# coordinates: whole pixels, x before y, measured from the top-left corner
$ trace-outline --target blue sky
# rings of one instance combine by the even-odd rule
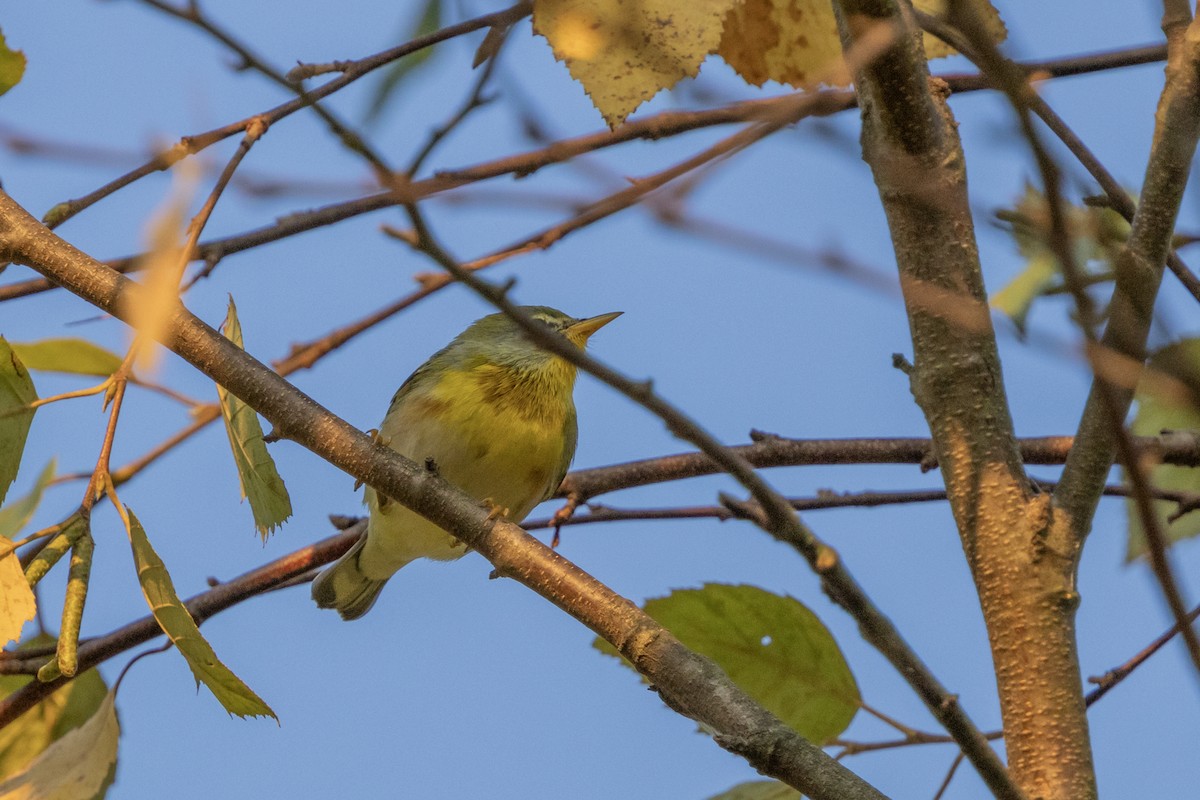
[[[282,722],[231,720],[173,653],[139,662],[121,689],[122,750],[113,798],[248,796],[705,798],[755,774],[642,689],[633,675],[592,650],[589,631],[517,583],[487,580],[488,564],[473,554],[455,564],[414,564],[393,581],[369,616],[351,625],[314,608],[304,587],[257,598],[203,625],[224,661],[273,706]],[[516,298],[584,316],[621,309],[626,315],[594,338],[593,352],[632,376],[644,377],[725,441],[743,443],[752,427],[798,437],[918,436],[927,429],[890,354],[912,352],[900,300],[802,263],[775,261],[660,226],[635,208],[488,274],[517,279]],[[231,71],[232,57],[199,32],[137,3],[69,2],[13,4],[0,18],[7,40],[30,58],[26,79],[0,101],[0,123],[37,138],[100,145],[125,158],[82,164],[0,153],[3,187],[34,213],[89,191],[138,162],[149,147],[236,120],[286,99],[287,93],[252,73]],[[329,534],[326,514],[358,512],[352,480],[292,443],[272,447],[296,508],[294,517],[263,546],[242,503],[223,430],[211,427],[123,489],[185,596]],[[949,510],[936,505],[816,512],[806,516],[982,727],[999,723],[985,633]],[[229,258],[187,296],[188,308],[214,325],[236,297],[248,351],[266,362],[413,289],[412,275],[434,266],[379,234],[380,223],[404,224],[400,212],[384,211]],[[706,582],[749,583],[800,598],[822,616],[846,654],[869,703],[916,727],[937,729],[917,699],[826,598],[801,558],[747,524],[683,521],[626,523],[565,529],[561,553],[635,602]],[[856,150],[858,119],[852,112],[785,131],[714,169],[687,198],[688,211],[806,248],[835,250],[893,280],[894,265],[877,193]],[[1090,717],[1103,796],[1183,796],[1198,783],[1196,681],[1179,646],[1172,645],[1096,706]],[[376,426],[396,386],[425,358],[489,308],[456,286],[371,330],[293,381],[320,402],[362,429]],[[396,44],[418,4],[271,2],[209,2],[204,9],[277,65],[360,57]],[[596,131],[601,118],[525,21],[503,56],[497,99],[439,148],[427,170],[468,165],[531,148],[507,103],[523,97],[556,136]],[[1153,579],[1143,565],[1124,566],[1124,507],[1106,499],[1097,517],[1081,573],[1080,648],[1084,674],[1097,675],[1130,657],[1170,624]],[[244,164],[247,173],[333,182],[332,191],[263,200],[232,191],[207,227],[209,237],[252,229],[285,214],[352,196],[370,177],[309,115],[297,114],[271,129]],[[1137,187],[1148,150],[1161,65],[1047,83],[1041,91],[1123,183]],[[1001,100],[979,93],[952,99],[964,142],[986,280],[993,291],[1022,268],[1012,241],[988,222],[1036,173]],[[613,190],[614,182],[561,165],[521,182],[500,179],[463,194],[478,202],[431,205],[431,220],[458,257],[476,257],[567,217],[567,206],[516,203],[522,192],[591,199]],[[1000,3],[1014,57],[1047,58],[1159,41],[1157,4],[1022,2]],[[1006,382],[1019,434],[1073,433],[1089,378],[1080,360],[1020,341],[999,321]],[[442,46],[370,133],[379,149],[402,164],[468,91],[476,37]],[[597,466],[688,449],[658,421],[585,376],[575,393],[581,421],[577,467]],[[147,218],[169,192],[168,179],[154,175],[65,224],[60,234],[98,258],[139,251]],[[109,509],[96,516],[97,563],[83,633],[100,634],[146,613],[120,523]],[[120,351],[128,333],[78,299],[56,292],[1,305],[0,333],[15,341],[80,334]],[[17,493],[55,453],[64,471],[91,468],[103,429],[97,402],[39,411]],[[854,757],[846,763],[895,798],[931,797],[954,753],[940,746]],[[935,486],[914,467],[827,467],[770,470],[768,478],[787,494]],[[611,179],[655,173],[732,132],[723,128],[613,149],[594,157]],[[117,436],[115,463],[135,458],[188,421],[180,407],[155,395],[132,392]],[[601,498],[618,506],[710,504],[730,480],[710,477]],[[713,59],[697,79],[639,112],[694,105],[698,89],[743,98],[780,91],[748,89]],[[1199,334],[1194,308],[1168,277],[1159,333]],[[158,378],[197,398],[215,398],[211,382],[168,355]],[[1065,305],[1048,300],[1032,313],[1035,332],[1070,341]],[[77,503],[81,485],[51,491],[36,521],[49,525]],[[367,78],[332,102],[347,119],[360,120],[374,83]],[[983,798],[982,784],[964,767],[947,797]],[[846,736],[863,740],[889,737],[888,730],[861,714]],[[1180,575],[1196,575],[1199,552],[1189,543],[1175,551]],[[81,387],[82,381],[41,375],[40,394]],[[60,612],[59,575],[43,595],[48,620]],[[1178,227],[1196,230],[1196,204],[1189,195]],[[1066,166],[1073,192],[1092,191],[1078,167]],[[216,168],[232,153],[232,139],[204,156]],[[494,9],[471,4],[448,11],[458,19]],[[24,280],[29,272],[14,266],[0,280]]]

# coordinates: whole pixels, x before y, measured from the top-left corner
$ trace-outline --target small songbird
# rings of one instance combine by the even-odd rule
[[[440,476],[513,521],[519,521],[557,490],[572,461],[577,442],[577,423],[573,397],[576,367],[539,347],[505,314],[494,314],[478,320],[416,370],[396,392],[379,430],[380,440],[407,458],[436,470]],[[364,495],[370,516],[366,534],[345,555],[315,578],[311,594],[319,607],[336,609],[344,620],[358,619],[372,607],[385,583],[398,570],[415,559],[453,560],[465,555],[466,547],[445,530],[368,486]],[[578,320],[549,307],[525,306],[524,314],[556,331],[581,348],[596,331],[619,316],[621,311]]]

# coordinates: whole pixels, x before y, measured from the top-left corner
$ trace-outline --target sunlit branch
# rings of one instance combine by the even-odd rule
[[[420,247],[458,281],[465,284],[519,324],[526,334],[544,348],[607,384],[660,418],[673,434],[699,447],[710,460],[745,487],[762,509],[762,516],[753,520],[769,534],[793,547],[815,569],[827,594],[856,620],[864,637],[887,658],[949,732],[979,771],[995,786],[1008,787],[1003,796],[1017,798],[1021,796],[1008,777],[1005,768],[980,731],[957,702],[910,647],[886,615],[866,595],[834,549],[817,539],[783,498],[755,470],[749,462],[717,440],[677,408],[660,398],[649,383],[631,380],[528,317],[502,291],[480,279],[473,271],[464,268],[437,243],[416,206],[408,205],[408,210]]]
[[[447,530],[489,560],[497,573],[531,588],[607,640],[651,682],[660,697],[670,708],[715,730],[714,740],[722,747],[745,758],[754,767],[818,800],[883,797],[879,792],[782,723],[732,683],[714,663],[692,651],[640,609],[508,521],[496,519],[472,497],[341,420],[181,307],[171,317],[162,342],[213,380],[238,396],[270,422],[276,435],[294,441]],[[132,304],[144,294],[144,289],[87,256],[40,225],[5,194],[0,191],[0,255],[31,266],[108,313],[128,321]],[[0,703],[0,718],[13,718],[17,696],[31,703],[28,686]]]
[[[1163,18],[1168,42],[1168,59],[1165,82],[1156,117],[1156,129],[1138,206],[1133,217],[1128,241],[1116,264],[1117,277],[1108,313],[1109,321],[1100,344],[1108,351],[1120,354],[1140,363],[1144,361],[1155,301],[1171,248],[1174,227],[1192,165],[1200,129],[1200,39],[1189,9],[1187,13]],[[1085,538],[1105,475],[1118,454],[1133,485],[1144,487],[1134,498],[1143,521],[1151,564],[1173,615],[1179,624],[1192,662],[1200,672],[1200,639],[1186,621],[1186,606],[1171,570],[1164,536],[1144,488],[1148,484],[1122,426],[1133,398],[1133,388],[1113,383],[1107,375],[1097,371],[1076,435],[1078,445],[1067,462],[1054,500],[1062,512],[1051,536],[1055,547],[1071,547]]]

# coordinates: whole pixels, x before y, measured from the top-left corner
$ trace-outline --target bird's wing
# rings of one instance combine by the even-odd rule
[[[429,362],[427,362],[416,370],[406,379],[395,393],[389,405],[387,415],[391,414],[408,394],[418,385],[423,382],[423,379],[429,368]]]
[[[550,499],[557,491],[569,469],[576,450],[578,434],[577,417],[573,403],[564,422],[564,446],[560,462],[557,466],[554,479],[551,481],[546,494],[542,501]]]

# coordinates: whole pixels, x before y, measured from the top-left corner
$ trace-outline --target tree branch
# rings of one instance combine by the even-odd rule
[[[579,155],[637,139],[655,140],[714,125],[750,122],[766,117],[789,97],[745,101],[720,108],[695,111],[671,111],[630,121],[615,130],[606,130],[557,142],[536,151],[505,157],[485,164],[442,172],[432,178],[410,182],[401,198],[386,192],[285,216],[280,222],[248,232],[200,244],[196,256],[209,261],[357,216],[434,195],[478,181],[506,174],[524,177],[548,165],[569,160]],[[58,222],[146,175],[169,168],[177,161],[243,130],[253,117],[216,130],[183,138],[177,146],[87,196],[56,207],[70,212]],[[1034,62],[1023,65],[1027,70],[1051,77],[1074,75],[1161,60],[1166,53],[1163,46],[1148,46],[1107,53]],[[514,12],[519,7],[465,22],[361,61],[347,63],[365,70],[450,37],[493,24],[500,15]],[[46,291],[56,287],[42,278],[0,286],[0,302]],[[980,74],[952,74],[944,77],[951,91],[959,94],[991,88],[990,79]],[[823,113],[835,113],[856,107],[855,94],[848,91],[818,92]],[[300,108],[294,101],[263,113],[271,123]],[[105,262],[122,273],[136,267],[139,255]],[[327,91],[333,82],[309,93],[309,97],[324,97],[343,85]]]
[[[873,603],[856,581],[835,550],[817,538],[782,497],[749,464],[678,409],[657,395],[649,381],[633,381],[529,318],[506,297],[506,292],[485,282],[443,250],[429,232],[418,209],[411,204],[407,208],[417,234],[418,244],[458,281],[465,284],[513,319],[534,342],[612,387],[660,418],[673,434],[692,443],[749,491],[762,513],[751,518],[760,528],[793,548],[806,559],[821,580],[824,591],[858,622],[862,636],[889,660],[955,740],[998,797],[1020,799],[1021,795],[983,734],[903,638],[889,618]],[[731,500],[728,505],[735,510],[743,505]]]
[[[883,798],[879,792],[809,743],[748,697],[711,661],[691,651],[637,607],[509,522],[494,519],[474,499],[333,415],[181,307],[173,313],[162,343],[247,403],[270,422],[278,435],[292,440],[444,528],[489,560],[500,574],[512,578],[542,595],[614,645],[653,685],[667,706],[715,730],[717,743],[747,759],[752,766],[816,799]],[[55,236],[0,191],[0,256],[32,267],[87,301],[125,321],[144,294],[143,289]]]
[[[956,125],[946,104],[944,86],[931,80],[908,3],[891,0],[835,0],[839,28],[846,47],[852,46],[867,26],[884,23],[900,26],[907,33],[881,58],[858,70],[855,79],[863,119],[862,155],[872,169],[891,232],[913,341],[914,365],[908,370],[914,397],[926,416],[962,543],[977,588],[990,639],[1012,776],[1028,796],[1056,800],[1081,800],[1095,796],[1095,780],[1075,642],[1073,569],[1043,547],[1050,503],[1028,480],[1014,433],[982,277],[967,193],[965,167]]]
[[[1167,75],[1157,111],[1155,132],[1140,199],[1132,221],[1129,238],[1115,265],[1117,275],[1100,348],[1141,366],[1144,362],[1154,307],[1200,133],[1200,28],[1188,13],[1165,15],[1164,26],[1168,41]],[[1103,484],[1118,451],[1124,464],[1131,465],[1130,478],[1139,483],[1135,456],[1126,443],[1123,423],[1132,403],[1136,381],[1116,380],[1104,370],[1096,371],[1076,436],[1077,444],[1067,461],[1054,500],[1055,512],[1048,543],[1057,551],[1070,554],[1079,552],[1089,531]],[[1150,513],[1146,530],[1152,565],[1173,614],[1180,623],[1194,663],[1200,671],[1200,642],[1190,625],[1185,623],[1186,605],[1175,583],[1155,517]],[[1145,498],[1138,498],[1144,512],[1149,508]]]

